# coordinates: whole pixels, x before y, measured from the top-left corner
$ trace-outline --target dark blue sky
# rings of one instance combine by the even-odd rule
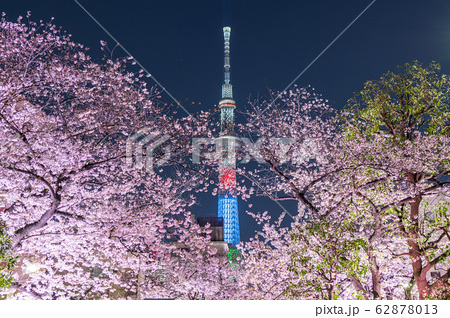
[[[202,0],[128,1],[78,0],[98,20],[180,101],[201,102],[204,110],[218,103],[222,75],[223,51],[222,29],[225,11],[231,11],[231,18],[226,19],[232,25],[231,50],[232,79],[237,102],[241,105],[245,104],[248,97],[267,93],[267,88],[282,89],[310,63],[372,0],[320,0],[308,1],[276,0]],[[301,86],[311,85],[329,101],[333,107],[340,108],[353,93],[361,88],[365,80],[376,78],[397,65],[417,59],[425,63],[434,60],[442,64],[444,71],[450,71],[450,0],[377,0],[366,12],[296,83]],[[113,42],[78,6],[73,0],[45,0],[41,1],[21,0],[0,0],[0,8],[11,20],[31,9],[33,20],[47,20],[53,16],[56,23],[73,35],[75,40],[90,47],[92,55],[100,57],[99,40]],[[223,3],[231,3],[232,10],[224,10]]]
[[[223,51],[222,29],[224,22],[231,25],[231,69],[235,98],[239,106],[244,106],[250,96],[267,95],[267,88],[281,90],[289,83],[356,17],[370,4],[373,0],[279,0],[275,1],[261,0],[184,0],[144,1],[78,0],[94,17],[190,111],[207,110],[219,102],[222,79]],[[341,108],[354,92],[360,90],[366,80],[378,78],[388,70],[395,70],[395,66],[417,59],[426,64],[434,60],[441,63],[444,73],[450,73],[450,0],[377,0],[304,74],[296,83],[300,86],[312,85],[335,108]],[[100,60],[100,39],[114,43],[73,0],[46,0],[40,1],[0,0],[0,10],[5,12],[11,21],[31,10],[33,20],[56,18],[54,22],[73,35],[73,39],[91,48],[91,55]],[[241,230],[245,239],[252,234],[244,229],[251,220],[242,214]],[[205,204],[202,209],[216,210],[216,198]],[[126,54],[118,50],[118,56]],[[231,11],[226,4],[231,2]]]

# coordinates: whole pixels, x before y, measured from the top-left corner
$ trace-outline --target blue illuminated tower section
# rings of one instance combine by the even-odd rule
[[[231,27],[223,27],[224,39],[224,83],[222,86],[222,98],[219,103],[221,118],[221,135],[217,140],[216,145],[220,156],[219,161],[219,188],[218,217],[222,217],[224,221],[224,240],[229,244],[234,246],[240,242],[239,222],[237,198],[236,193],[236,139],[234,135],[234,112],[236,104],[233,98],[232,86],[230,80],[230,39]]]

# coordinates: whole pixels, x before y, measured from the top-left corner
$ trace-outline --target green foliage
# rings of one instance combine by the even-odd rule
[[[370,265],[364,257],[365,253],[368,247],[366,240],[362,236],[353,235],[356,231],[355,227],[356,223],[353,217],[350,215],[339,222],[331,222],[324,220],[319,220],[300,226],[291,232],[291,238],[295,246],[295,252],[291,252],[291,265],[290,270],[300,277],[298,284],[291,284],[287,291],[288,295],[294,297],[307,297],[333,299],[337,299],[340,291],[340,284],[337,275],[346,273],[348,276],[365,277]],[[334,286],[331,292],[330,285]]]
[[[13,282],[11,275],[11,272],[18,258],[13,256],[10,253],[11,238],[7,235],[6,230],[6,225],[0,221],[0,289],[10,287]]]
[[[241,255],[241,251],[239,249],[231,247],[228,253],[227,252],[227,257],[230,262],[230,263],[234,264],[238,263],[239,258]]]
[[[349,101],[343,116],[346,135],[349,140],[364,135],[369,137],[375,134],[388,134],[396,141],[414,140],[414,131],[436,135],[448,135],[450,131],[449,95],[450,83],[447,75],[440,75],[440,65],[434,62],[425,67],[417,61],[398,67],[398,73],[387,72],[377,81],[372,80],[366,82],[363,90],[358,93]]]

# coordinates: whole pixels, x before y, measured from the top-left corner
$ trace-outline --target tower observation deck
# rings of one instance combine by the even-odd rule
[[[236,104],[233,98],[233,93],[230,75],[230,41],[231,27],[223,27],[224,41],[224,82],[222,86],[222,97],[219,103],[221,118],[221,135],[217,140],[216,144],[220,155],[219,162],[219,189],[218,212],[218,217],[222,217],[224,222],[224,240],[229,244],[234,246],[240,242],[239,222],[238,207],[236,191],[236,139],[234,135],[234,111]]]

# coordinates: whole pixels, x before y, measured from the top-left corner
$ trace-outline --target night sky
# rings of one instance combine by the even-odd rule
[[[128,1],[78,0],[105,28],[191,112],[213,108],[221,97],[223,62],[223,42],[222,27],[226,24],[231,26],[231,75],[235,99],[239,108],[257,96],[267,96],[268,89],[282,90],[322,52],[373,0],[276,0],[204,0]],[[354,92],[361,90],[365,81],[378,78],[388,70],[395,70],[396,65],[418,60],[426,64],[432,61],[440,62],[444,73],[450,73],[450,0],[378,0],[295,82],[299,86],[312,85],[334,108],[341,109]],[[106,40],[113,47],[114,41],[72,0],[46,0],[40,1],[0,0],[0,11],[5,12],[9,20],[14,20],[20,15],[25,16],[27,11],[31,11],[32,19],[47,21],[54,17],[54,22],[73,35],[73,40],[91,48],[90,53],[98,62],[101,58],[100,40]],[[248,205],[241,202],[241,238],[245,240],[252,236],[253,222],[244,212]],[[211,216],[217,209],[217,196],[210,201],[206,200],[199,209]],[[272,209],[275,214],[281,209],[274,204],[263,207]],[[124,56],[125,52],[118,50],[116,56]],[[295,209],[294,205],[284,204],[289,209]],[[163,96],[164,101],[172,102],[167,96]]]

